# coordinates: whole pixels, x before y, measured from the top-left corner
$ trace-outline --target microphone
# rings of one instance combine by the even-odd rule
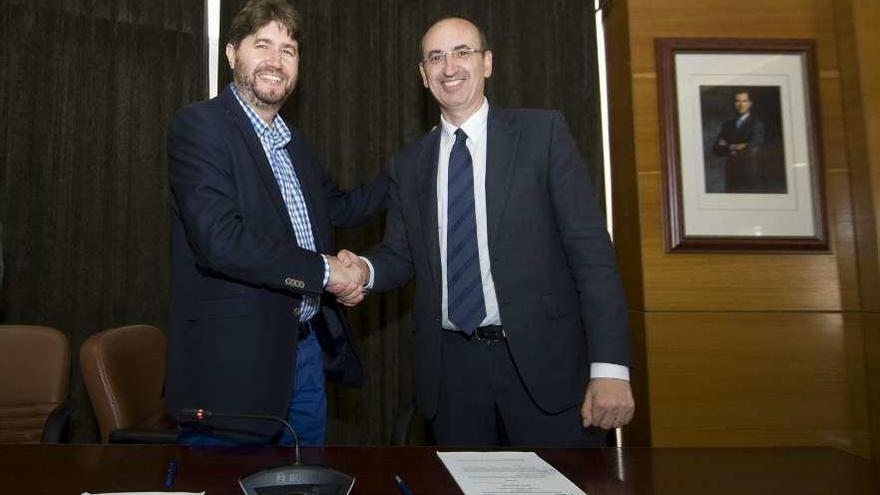
[[[294,464],[301,465],[300,447],[297,433],[293,427],[286,421],[278,417],[270,415],[242,414],[219,413],[199,408],[185,408],[180,411],[184,417],[190,418],[199,423],[206,424],[205,421],[213,417],[224,418],[257,420],[270,421],[282,424],[291,433],[294,440],[295,455]]]
[[[185,408],[181,410],[182,416],[207,425],[206,421],[212,417],[261,421],[270,421],[279,423],[289,430],[294,438],[295,457],[293,465],[263,470],[238,480],[244,495],[258,495],[264,493],[282,493],[294,495],[301,494],[349,495],[355,483],[355,478],[327,467],[301,464],[300,448],[298,436],[294,428],[285,420],[272,415],[244,414],[209,411],[201,408]]]

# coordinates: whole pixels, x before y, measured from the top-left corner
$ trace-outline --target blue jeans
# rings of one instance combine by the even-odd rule
[[[295,371],[292,398],[289,404],[286,420],[293,426],[299,438],[300,446],[320,446],[324,444],[326,429],[327,406],[324,377],[322,352],[314,332],[310,332],[307,338],[300,342],[297,351],[297,365]],[[293,440],[289,431],[285,428],[279,441],[279,445],[293,445]]]
[[[326,429],[326,414],[327,404],[324,385],[324,376],[321,349],[314,332],[310,332],[307,338],[298,343],[296,365],[294,372],[293,389],[286,418],[296,431],[302,446],[323,446]],[[183,427],[177,441],[181,444],[196,446],[234,446],[239,444],[230,438],[216,436],[187,427]],[[278,445],[293,445],[293,439],[287,428],[282,428]]]

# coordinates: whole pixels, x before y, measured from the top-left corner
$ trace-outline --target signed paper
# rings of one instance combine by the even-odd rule
[[[506,495],[511,494],[534,495],[587,495],[553,467],[533,452],[437,452],[439,457],[465,495]]]

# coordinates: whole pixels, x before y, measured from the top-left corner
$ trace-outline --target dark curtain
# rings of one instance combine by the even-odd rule
[[[494,53],[494,73],[488,84],[489,101],[500,106],[554,108],[563,111],[589,167],[599,195],[603,194],[601,135],[595,33],[592,3],[582,0],[504,0],[482,1],[446,0],[291,0],[304,17],[299,87],[281,112],[285,119],[295,124],[315,147],[328,172],[344,187],[353,188],[383,170],[394,151],[439,123],[439,113],[429,92],[423,88],[418,74],[419,44],[424,31],[433,19],[450,14],[466,15],[483,28]],[[330,385],[328,392],[330,407],[327,443],[346,444],[378,444],[388,442],[396,410],[413,396],[410,288],[386,294],[369,296],[366,302],[349,313],[367,371],[367,381],[360,391]],[[337,231],[337,246],[364,251],[381,240],[383,225],[380,220],[358,229]],[[220,30],[225,29],[244,0],[223,0]],[[221,84],[232,79],[221,46]],[[416,423],[413,436],[422,439],[423,432]]]
[[[115,326],[144,322],[165,328],[169,273],[169,247],[165,137],[167,124],[175,109],[206,96],[203,0],[77,0],[55,1],[4,0],[0,15],[0,222],[4,227],[3,243],[6,259],[2,322],[45,325],[57,328],[69,335],[73,357],[71,395],[77,404],[73,428],[74,441],[96,440],[96,425],[79,371],[78,350],[83,340],[93,333]]]

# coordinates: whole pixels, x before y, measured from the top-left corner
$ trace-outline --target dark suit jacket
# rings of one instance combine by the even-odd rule
[[[765,140],[765,126],[761,120],[750,114],[742,123],[739,128],[736,127],[737,117],[724,122],[713,146],[713,152],[719,156],[733,156],[728,145],[735,144],[747,144],[747,149],[752,148],[756,148],[764,144]],[[722,140],[726,141],[725,145],[718,144]]]
[[[713,153],[717,156],[726,157],[725,168],[725,191],[729,193],[745,192],[766,192],[763,177],[765,175],[761,161],[761,149],[766,140],[765,124],[751,113],[742,123],[738,129],[736,126],[737,118],[725,121],[713,145]],[[732,152],[728,145],[747,144],[744,149]],[[725,144],[720,144],[723,139]]]
[[[324,267],[320,254],[298,247],[285,205],[261,143],[229,86],[216,98],[188,106],[177,113],[169,130],[168,143],[172,225],[172,282],[166,391],[168,412],[176,417],[182,407],[199,407],[220,412],[267,414],[284,417],[289,403],[297,344],[298,309],[304,294],[322,295]],[[299,133],[292,129],[293,138],[287,149],[303,190],[318,251],[333,254],[331,226],[350,226],[385,208],[388,178],[380,177],[369,186],[349,193],[339,190],[316,163],[309,148]],[[316,332],[324,352],[326,374],[349,385],[360,386],[364,377],[347,322],[332,298],[324,297],[320,311],[327,323],[326,331]],[[225,426],[271,434],[278,429],[278,425],[228,421]]]
[[[509,110],[491,107],[488,118],[486,187],[488,242],[493,276],[503,326],[507,329],[510,350],[527,389],[546,412],[557,412],[582,402],[591,361],[631,365],[625,298],[604,221],[595,205],[589,178],[563,117],[557,112],[533,110]],[[400,152],[392,162],[386,234],[382,245],[370,258],[375,270],[374,290],[387,290],[416,277],[414,309],[417,403],[426,416],[433,417],[438,399],[441,357],[441,269],[438,239],[436,183],[440,130],[439,126]]]

